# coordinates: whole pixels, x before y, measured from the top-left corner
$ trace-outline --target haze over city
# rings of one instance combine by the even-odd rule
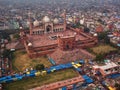
[[[0,0],[0,90],[120,90],[120,0]]]

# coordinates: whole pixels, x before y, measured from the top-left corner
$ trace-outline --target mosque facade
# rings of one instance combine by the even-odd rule
[[[97,38],[94,36],[92,36],[88,35],[81,30],[79,29],[75,29],[69,26],[67,26],[66,21],[66,12],[64,12],[62,16],[63,16],[63,23],[59,22],[59,19],[55,18],[56,19],[52,20],[47,16],[44,17],[41,22],[37,20],[36,20],[33,22],[32,23],[30,19],[29,21],[29,25],[30,31],[29,29],[29,34],[26,34],[22,28],[20,33],[22,41],[24,45],[29,56],[30,57],[32,58],[37,57],[44,55],[50,54],[56,51],[56,49],[61,49],[59,50],[65,51],[72,50],[80,48],[86,48],[94,46],[96,43],[97,45]]]

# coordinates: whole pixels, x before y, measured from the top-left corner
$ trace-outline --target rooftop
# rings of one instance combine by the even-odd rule
[[[106,70],[112,68],[119,66],[113,62],[110,62],[105,65],[103,66],[99,66],[97,65],[92,67],[96,68],[99,68],[103,70]]]

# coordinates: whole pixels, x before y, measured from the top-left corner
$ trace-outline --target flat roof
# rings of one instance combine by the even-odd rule
[[[106,65],[100,66],[97,65],[93,66],[95,68],[99,68],[103,70],[106,70],[112,68],[119,66],[118,65],[112,62],[108,63]]]

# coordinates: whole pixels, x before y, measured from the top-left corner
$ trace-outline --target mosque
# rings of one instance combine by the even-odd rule
[[[85,33],[81,30],[79,29],[75,29],[69,26],[67,26],[66,19],[66,14],[65,10],[62,16],[63,16],[63,22],[60,22],[58,18],[56,18],[52,20],[47,16],[44,16],[42,20],[41,21],[35,20],[33,23],[30,18],[29,21],[29,26],[30,30],[29,31],[29,35],[28,33],[26,34],[24,30],[21,27],[21,31],[20,33],[22,41],[30,58],[33,58],[45,55],[49,55],[47,56],[50,57],[54,59],[58,59],[60,61],[64,55],[64,53],[67,58],[67,56],[66,55],[71,53],[71,54],[79,52],[81,53],[82,52],[81,49],[91,47],[97,44],[97,40],[96,36],[92,36]],[[76,59],[76,57],[80,58],[79,55],[77,56],[75,56]],[[59,56],[59,57],[56,56],[60,55]],[[69,56],[71,56],[70,54]],[[88,54],[87,56],[89,56]]]

